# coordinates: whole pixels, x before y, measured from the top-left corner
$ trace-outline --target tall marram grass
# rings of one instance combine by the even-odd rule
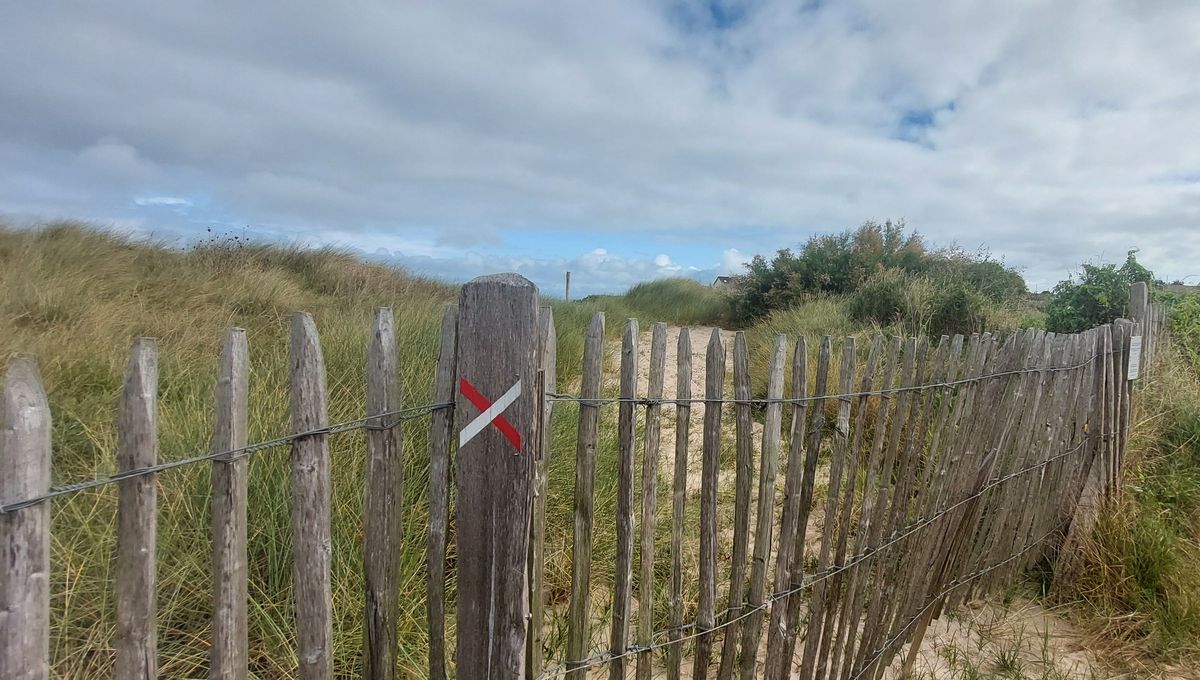
[[[184,251],[133,241],[72,224],[60,224],[33,231],[0,229],[0,359],[27,352],[37,358],[54,417],[53,478],[56,485],[115,473],[116,408],[128,347],[135,336],[157,337],[160,361],[160,460],[169,461],[209,450],[216,362],[225,327],[240,326],[247,330],[251,355],[249,436],[253,442],[288,433],[288,324],[292,311],[310,311],[318,324],[328,375],[330,421],[361,418],[365,402],[365,356],[373,308],[389,305],[397,310],[399,353],[406,404],[429,403],[443,305],[457,299],[457,289],[332,250],[303,250],[217,241]],[[113,596],[116,490],[111,485],[54,501],[52,513],[52,660],[54,672],[61,677],[104,677],[112,673],[115,628]],[[210,473],[208,465],[193,465],[159,474],[158,550],[159,652],[163,677],[196,677],[206,669],[211,602]],[[288,451],[284,448],[255,454],[250,463],[249,524],[250,664],[255,677],[293,677],[295,669]],[[336,669],[343,678],[361,674],[362,624],[361,506],[365,444],[361,431],[331,437],[333,480],[333,584]],[[405,527],[400,584],[399,663],[403,676],[422,677],[427,650],[424,555],[427,525],[428,419],[417,419],[405,425]],[[571,409],[560,408],[553,435],[559,463],[553,469],[547,553],[551,607],[563,601],[569,580],[569,537],[574,425]],[[557,305],[561,385],[568,386],[579,371],[583,330],[594,311],[610,311],[609,337],[618,338],[624,310],[614,304]],[[598,518],[614,515],[615,481],[599,476],[596,499]],[[596,564],[612,564],[612,532],[601,522],[597,531]],[[616,443],[603,441],[599,456],[611,465]]]
[[[1094,532],[1083,541],[1080,569],[1075,579],[1063,585],[1058,597],[1078,608],[1083,622],[1107,646],[1134,658],[1148,653],[1166,660],[1193,663],[1200,659],[1200,522],[1200,374],[1175,345],[1163,343],[1158,362],[1136,386],[1124,493],[1103,508]]]
[[[718,289],[706,286],[690,278],[669,278],[646,282],[634,286],[624,296],[625,303],[644,321],[668,320],[683,325],[721,325],[728,322],[730,314],[730,303],[728,295]]]

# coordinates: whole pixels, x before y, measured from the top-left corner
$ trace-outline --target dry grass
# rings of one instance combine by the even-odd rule
[[[1094,533],[1083,542],[1079,574],[1058,596],[1072,605],[1096,644],[1134,664],[1147,659],[1193,665],[1200,661],[1200,550],[1200,381],[1195,370],[1177,350],[1164,343],[1158,364],[1139,387],[1134,404],[1125,493],[1102,511]]]

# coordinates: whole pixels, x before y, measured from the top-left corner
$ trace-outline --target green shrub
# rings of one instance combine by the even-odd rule
[[[868,223],[856,229],[836,234],[815,236],[809,239],[798,253],[788,249],[779,250],[770,261],[760,255],[751,260],[746,275],[739,277],[733,303],[734,317],[743,323],[761,317],[773,310],[784,309],[818,295],[856,293],[882,271],[891,269],[915,277],[923,277],[940,285],[963,285],[973,290],[994,303],[1012,303],[1026,293],[1025,283],[1019,273],[984,253],[971,254],[956,248],[928,250],[918,232],[906,234],[903,222]]]
[[[1084,263],[1078,277],[1073,276],[1055,286],[1047,311],[1047,330],[1060,333],[1073,333],[1111,322],[1125,314],[1128,305],[1130,285],[1138,280],[1153,283],[1153,275],[1135,260],[1135,250],[1130,250],[1124,264],[1120,268],[1113,264],[1096,265]]]
[[[964,285],[960,285],[940,290],[933,302],[933,307],[928,326],[928,332],[932,335],[949,335],[960,334],[967,335],[984,330],[990,305],[988,299],[982,294]]]
[[[895,268],[887,268],[879,271],[867,279],[849,298],[849,317],[855,320],[885,326],[902,323],[907,325],[918,334],[926,327],[930,318],[935,294],[934,286],[926,279]]]

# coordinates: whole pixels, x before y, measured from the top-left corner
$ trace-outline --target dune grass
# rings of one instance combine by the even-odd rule
[[[183,252],[125,239],[72,223],[35,230],[0,230],[0,359],[24,352],[37,358],[54,416],[53,480],[56,485],[115,473],[116,405],[129,346],[135,336],[157,337],[160,360],[160,461],[206,452],[210,444],[216,363],[224,328],[237,325],[247,330],[251,355],[250,441],[272,438],[288,431],[288,323],[292,311],[311,311],[318,325],[327,367],[330,420],[336,422],[362,417],[365,400],[365,353],[374,307],[394,307],[406,405],[429,403],[443,306],[456,300],[458,289],[332,250],[298,250],[217,240]],[[115,627],[112,596],[116,495],[111,485],[55,501],[52,513],[52,653],[54,673],[66,678],[110,675]],[[207,665],[210,601],[209,466],[195,465],[160,474],[158,552],[160,669],[165,678],[199,676]],[[250,463],[249,540],[251,671],[258,677],[291,677],[295,670],[287,449],[256,453]],[[333,469],[333,582],[336,667],[344,678],[360,673],[362,600],[361,528],[364,434],[355,431],[330,438]],[[424,603],[428,420],[406,423],[405,518],[399,621],[400,671],[422,676],[427,647]],[[571,514],[572,455],[557,458],[549,502],[548,579],[552,598],[565,598]],[[610,312],[609,336],[617,339],[625,313],[618,302],[555,305],[559,337],[559,374],[566,385],[579,373],[584,327],[596,311]],[[559,450],[574,451],[573,410],[564,406],[555,419],[554,440]],[[616,488],[603,476],[597,480],[597,512],[612,517]],[[611,564],[612,530],[597,530],[597,564]],[[600,464],[615,455],[615,442],[603,441]]]
[[[1164,343],[1148,378],[1137,386],[1127,464],[1125,493],[1103,509],[1093,535],[1083,541],[1080,571],[1074,581],[1065,584],[1058,597],[1075,607],[1083,623],[1108,648],[1134,660],[1147,654],[1162,660],[1193,664],[1200,660],[1200,514],[1200,375],[1176,345]]]
[[[730,317],[730,303],[726,293],[689,278],[668,278],[641,283],[631,288],[623,297],[624,302],[636,316],[647,322],[652,321],[667,320],[680,325],[726,325]]]

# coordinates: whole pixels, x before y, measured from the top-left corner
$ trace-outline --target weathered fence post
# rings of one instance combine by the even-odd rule
[[[524,677],[529,605],[527,568],[535,450],[541,417],[536,392],[538,329],[538,288],[526,279],[513,273],[480,277],[464,285],[460,294],[458,361],[460,379],[456,408],[460,425],[459,436],[456,513],[458,562],[457,677],[486,680]]]
[[[580,403],[577,440],[575,481],[572,562],[572,585],[568,614],[567,660],[567,680],[581,680],[586,677],[585,655],[590,642],[589,623],[591,559],[592,555],[592,533],[594,521],[594,492],[599,405],[596,400],[600,397],[603,361],[605,321],[604,315],[601,311],[593,317],[585,338],[580,389]]]
[[[49,677],[49,602],[50,506],[48,500],[0,515],[0,542],[6,553],[4,569],[0,569],[0,677],[39,680]],[[51,416],[46,396],[34,362],[23,357],[9,360],[3,384],[3,397],[0,403],[0,502],[6,505],[44,494],[49,489],[51,453]]]
[[[394,317],[390,307],[376,310],[366,366],[367,394],[367,446],[364,494],[364,564],[366,596],[364,630],[365,653],[364,662],[364,677],[374,680],[389,680],[395,676],[395,664],[399,561],[402,536],[403,476],[403,444],[399,422],[393,412],[401,409],[402,397],[398,373]]]
[[[156,475],[151,473],[122,480],[118,483],[118,523],[116,569],[116,596],[117,632],[115,676],[122,678],[152,678],[157,676],[155,615],[156,609]],[[117,468],[122,473],[155,465],[157,461],[157,354],[154,340],[139,337],[134,344],[126,370],[118,424]]]
[[[528,636],[528,666],[525,676],[531,678],[541,673],[544,660],[545,624],[545,550],[546,506],[551,438],[550,428],[555,401],[547,396],[557,390],[557,337],[552,308],[544,305],[540,308],[539,327],[539,382],[537,398],[541,409],[541,421],[535,468],[533,509],[531,533],[529,577],[530,581],[530,632]]]
[[[446,555],[449,513],[450,450],[453,433],[453,411],[448,407],[440,407],[431,413],[429,488],[429,525],[427,547],[428,580],[427,585],[427,612],[429,631],[429,680],[444,680],[446,676],[445,649],[445,585]],[[457,305],[447,305],[443,315],[434,390],[434,402],[439,405],[454,402],[457,353]]]
[[[231,327],[226,333],[216,388],[213,446],[214,453],[230,453],[215,459],[212,469],[213,595],[214,603],[212,646],[210,653],[210,678],[217,680],[236,680],[245,678],[247,673],[247,486],[248,458],[235,452],[247,446],[248,400],[248,350],[245,330]]]
[[[294,565],[294,590],[297,625],[298,676],[303,680],[326,679],[332,677],[332,642],[330,466],[327,429],[328,423],[325,367],[316,327],[312,317],[306,313],[297,313],[292,317],[291,338],[291,407],[294,433],[298,436],[292,443],[291,477]]]

